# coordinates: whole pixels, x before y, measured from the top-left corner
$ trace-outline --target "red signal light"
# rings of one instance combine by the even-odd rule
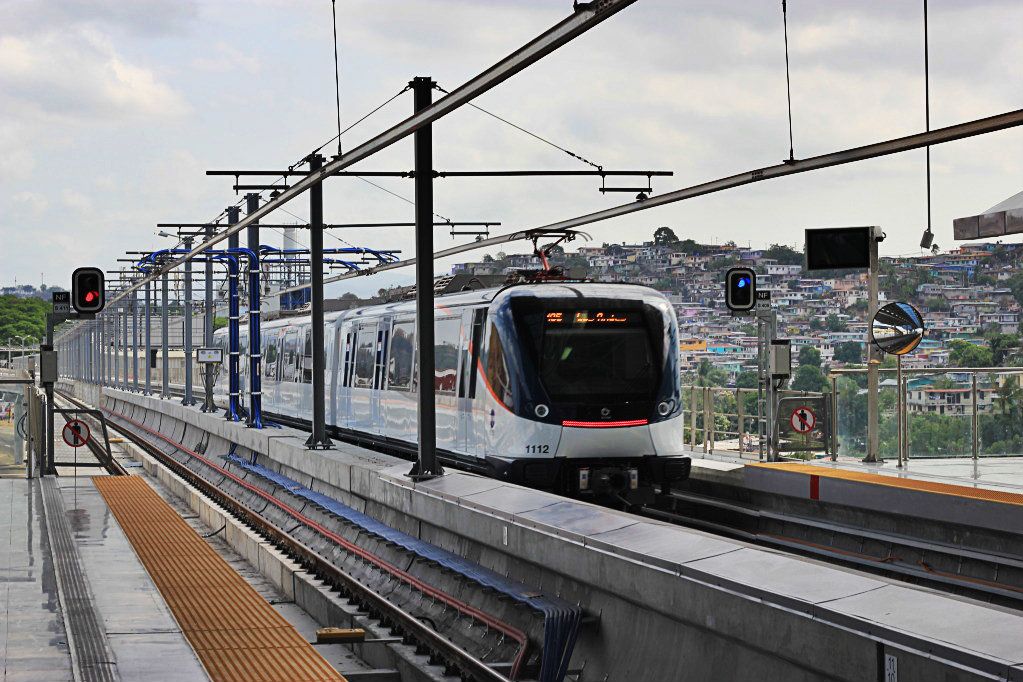
[[[103,271],[99,268],[83,267],[75,270],[72,274],[72,288],[71,299],[72,306],[78,313],[87,314],[96,314],[103,310],[105,303]]]

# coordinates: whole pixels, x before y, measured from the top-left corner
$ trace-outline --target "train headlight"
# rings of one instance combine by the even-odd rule
[[[639,486],[639,481],[638,470],[635,468],[628,469],[629,479],[629,488],[632,490],[637,490]]]
[[[578,486],[580,491],[589,490],[590,486],[590,469],[586,467],[578,469]]]
[[[660,402],[657,407],[658,414],[663,417],[671,413],[675,407],[674,400]]]
[[[542,419],[547,417],[549,414],[549,407],[543,404],[539,404],[534,408],[534,412],[537,417]]]

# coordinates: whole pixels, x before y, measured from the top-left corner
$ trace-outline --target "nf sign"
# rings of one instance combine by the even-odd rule
[[[70,292],[53,292],[52,295],[53,313],[68,315],[71,313],[71,296]]]

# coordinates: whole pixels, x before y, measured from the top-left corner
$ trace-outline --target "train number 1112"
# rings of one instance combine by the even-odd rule
[[[543,445],[526,445],[525,448],[527,454],[549,454],[550,450],[550,446],[545,444]]]

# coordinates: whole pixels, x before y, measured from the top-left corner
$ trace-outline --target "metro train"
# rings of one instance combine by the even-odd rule
[[[635,504],[651,498],[657,484],[663,488],[689,476],[690,459],[683,455],[683,421],[678,352],[678,328],[674,311],[663,295],[646,287],[624,284],[581,282],[537,282],[444,295],[435,298],[435,372],[437,448],[441,461],[505,480],[574,495],[613,495]],[[415,301],[409,300],[326,314],[326,423],[333,432],[406,452],[414,452],[417,436]],[[312,410],[312,338],[310,317],[288,317],[261,324],[262,411],[270,418],[307,423]],[[228,370],[222,365],[215,388],[220,402],[227,398]],[[243,399],[248,335],[243,324],[241,337]],[[227,358],[227,329],[219,329],[214,340]]]

